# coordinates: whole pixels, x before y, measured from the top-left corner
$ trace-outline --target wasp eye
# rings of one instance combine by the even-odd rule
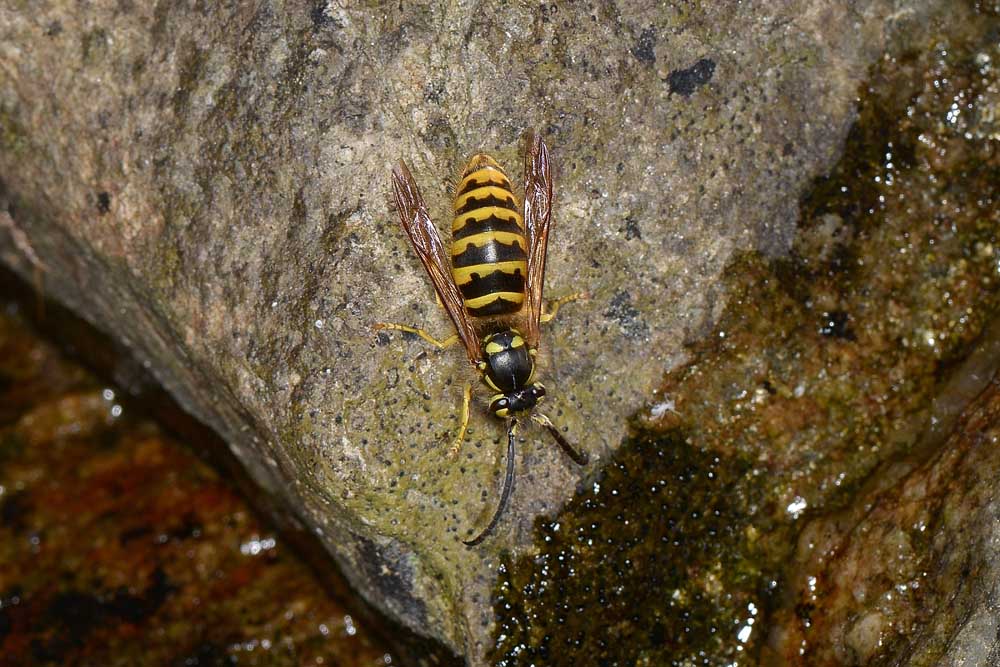
[[[490,406],[490,411],[494,414],[500,417],[506,417],[509,411],[509,400],[504,396],[493,401]]]

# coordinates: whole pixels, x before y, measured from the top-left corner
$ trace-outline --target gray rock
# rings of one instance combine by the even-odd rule
[[[40,8],[9,0],[0,6],[0,194],[9,204],[0,236],[2,260],[129,346],[186,408],[218,430],[264,489],[285,501],[322,539],[364,596],[393,616],[479,661],[490,640],[490,592],[500,549],[529,550],[534,517],[553,512],[619,442],[628,416],[649,400],[664,372],[682,360],[682,342],[704,335],[723,305],[714,287],[734,251],[785,252],[793,238],[799,194],[831,163],[853,118],[855,89],[890,38],[920,26],[932,2],[802,0],[761,4],[730,2],[483,6],[470,3],[395,3],[374,7],[341,3],[216,3],[51,2]],[[443,456],[456,424],[462,383],[474,377],[459,350],[440,352],[395,334],[373,345],[372,324],[378,320],[408,321],[445,336],[450,328],[387,203],[387,175],[396,158],[407,159],[442,229],[448,227],[448,184],[471,152],[488,149],[519,178],[519,137],[532,126],[544,134],[558,162],[555,223],[549,250],[548,295],[588,289],[592,300],[568,307],[545,332],[543,380],[550,386],[549,413],[592,458],[588,470],[577,469],[541,432],[523,430],[514,498],[494,537],[471,551],[458,541],[483,525],[495,505],[502,465],[501,425],[486,415],[481,390],[460,462]]]

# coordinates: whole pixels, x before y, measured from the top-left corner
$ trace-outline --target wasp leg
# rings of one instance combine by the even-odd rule
[[[580,451],[573,447],[544,414],[534,413],[530,417],[533,421],[546,429],[553,437],[568,456],[576,463],[582,466],[587,465],[589,458],[586,452]]]
[[[380,322],[373,325],[376,332],[383,330],[396,330],[416,334],[431,344],[441,349],[449,347],[458,341],[458,335],[454,334],[442,340],[436,339],[427,332],[423,330],[405,325],[393,323],[384,323]]]
[[[464,440],[468,425],[470,410],[470,404],[472,388],[472,384],[466,384],[464,391],[463,403],[461,414],[461,423],[459,431],[450,448],[447,456],[451,459],[456,458],[459,453]]]
[[[578,292],[554,300],[547,304],[543,304],[543,311],[540,317],[540,322],[547,323],[555,318],[561,306],[572,301],[585,300],[589,298],[589,294],[585,292]]]

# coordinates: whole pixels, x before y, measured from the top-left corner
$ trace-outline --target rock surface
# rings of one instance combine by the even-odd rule
[[[49,2],[39,8],[8,0],[0,5],[0,180],[0,258],[122,341],[188,409],[218,430],[257,481],[315,530],[364,596],[406,624],[480,660],[490,642],[490,596],[499,551],[527,549],[535,516],[556,511],[584,475],[533,429],[523,432],[515,497],[495,536],[473,551],[458,542],[486,520],[497,499],[501,432],[477,402],[460,462],[443,459],[468,367],[459,351],[426,351],[421,342],[393,336],[372,343],[371,324],[386,319],[424,325],[440,336],[450,328],[386,204],[387,174],[395,158],[408,160],[442,229],[448,198],[446,184],[471,152],[486,148],[511,168],[519,163],[518,137],[532,125],[545,135],[558,161],[556,220],[549,253],[548,294],[588,289],[592,300],[566,309],[543,340],[552,415],[599,467],[625,434],[625,419],[649,399],[665,371],[682,361],[681,343],[704,335],[723,306],[719,277],[736,250],[784,253],[794,236],[799,196],[812,177],[830,166],[853,119],[856,87],[894,35],[916,34],[938,3],[787,1],[752,7],[732,1],[665,7],[657,3],[483,7],[468,3],[405,3],[373,9],[337,3],[173,4]]]
[[[1000,658],[995,604],[1000,573],[995,555],[1000,535],[1000,506],[995,493],[1000,464],[1000,378],[994,378],[965,415],[955,435],[939,449],[924,452],[896,466],[857,498],[850,508],[810,523],[801,534],[784,607],[776,614],[769,641],[772,657],[764,664],[856,665],[877,664],[928,665],[994,665]]]
[[[630,437],[557,515],[537,521],[534,550],[504,559],[493,602],[498,626],[490,659],[499,667],[535,664],[777,666],[990,664],[999,651],[993,623],[996,590],[994,448],[979,445],[996,439],[995,387],[976,400],[1000,368],[1000,207],[997,101],[1000,94],[1000,4],[954,4],[948,18],[929,23],[927,35],[871,67],[842,156],[802,200],[795,243],[788,256],[769,259],[753,252],[736,255],[726,271],[727,303],[710,333],[687,347],[690,361],[667,373],[653,404],[636,419]]]
[[[196,455],[205,439],[169,437],[140,411],[126,393],[104,384],[42,339],[30,327],[1,279],[18,282],[0,269],[0,664],[60,667],[67,665],[205,665],[266,664],[276,667],[309,664],[360,665],[391,664],[390,640],[400,632],[383,630],[343,602],[353,599],[345,582],[322,571],[322,579],[293,554],[296,537],[260,522],[230,476],[221,476]],[[47,308],[44,319],[74,333],[76,349],[95,349],[88,330]],[[174,414],[173,433],[185,430]],[[397,658],[406,653],[392,648]]]

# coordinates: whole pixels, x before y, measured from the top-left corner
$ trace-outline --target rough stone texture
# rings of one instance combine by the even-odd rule
[[[923,451],[888,470],[846,510],[810,523],[801,535],[784,606],[770,632],[771,657],[763,664],[952,666],[997,664],[1000,648],[997,636],[998,563],[994,555],[1000,542],[1000,504],[996,496],[996,481],[1000,468],[1000,382],[996,376],[967,411],[954,435],[941,447]]]
[[[194,453],[207,443],[192,430],[181,440],[167,435],[117,393],[33,332],[1,280],[11,274],[0,268],[0,665],[46,667],[73,665],[215,665],[266,664],[272,667],[297,667],[304,664],[375,665],[405,655],[405,647],[390,644],[402,633],[387,631],[343,602],[352,600],[347,584],[327,570],[319,575],[295,555],[296,536],[262,523],[230,476],[219,475]],[[76,350],[92,337],[85,329],[47,307],[45,320],[75,334]],[[175,418],[171,428],[186,430]]]
[[[963,423],[958,419],[1000,369],[1000,178],[996,109],[1000,98],[1000,3],[953,3],[947,17],[928,23],[928,32],[871,66],[842,156],[802,200],[794,245],[787,256],[768,259],[753,251],[735,256],[726,270],[727,304],[708,335],[686,347],[691,361],[667,373],[654,403],[635,420],[632,435],[556,515],[537,521],[534,549],[504,561],[495,591],[496,641],[489,657],[497,667],[551,664],[606,665],[798,666],[984,664],[998,643],[990,621],[995,611],[994,447],[971,453],[975,438],[995,439],[995,409]],[[932,472],[921,470],[903,485],[899,475],[932,458],[949,461]],[[956,463],[954,457],[974,456],[976,467]]]
[[[857,85],[892,35],[917,30],[933,2],[813,1],[587,4],[393,3],[378,7],[339,3],[135,3],[125,0],[31,3],[3,0],[0,13],[0,194],[7,203],[0,230],[2,260],[132,347],[135,353],[190,410],[217,429],[263,487],[296,508],[369,599],[411,626],[479,659],[493,618],[487,599],[499,550],[525,548],[534,516],[556,510],[583,475],[535,430],[524,431],[513,502],[495,537],[471,552],[458,541],[484,522],[495,503],[501,467],[500,430],[477,405],[460,463],[443,459],[444,444],[455,426],[461,381],[472,376],[460,351],[426,352],[421,342],[391,336],[372,346],[371,325],[382,318],[425,325],[440,336],[449,326],[386,204],[387,172],[398,156],[408,160],[439,222],[447,219],[447,183],[472,151],[487,148],[508,166],[519,165],[518,137],[532,125],[546,136],[558,160],[556,220],[549,255],[548,294],[588,289],[593,300],[565,310],[543,341],[551,414],[599,465],[624,434],[625,418],[649,398],[665,370],[682,359],[681,343],[704,334],[723,305],[714,286],[734,250],[785,251],[793,235],[798,197],[812,176],[829,166],[851,121]]]

